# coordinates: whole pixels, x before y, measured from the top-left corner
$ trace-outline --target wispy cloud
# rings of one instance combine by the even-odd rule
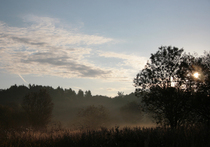
[[[111,72],[110,70],[104,69],[88,62],[84,56],[90,54],[91,50],[88,46],[93,45],[98,45],[106,43],[113,41],[113,39],[101,36],[95,35],[89,35],[69,30],[66,30],[59,26],[59,22],[58,20],[46,17],[39,17],[31,15],[24,17],[24,22],[29,26],[20,28],[21,27],[11,27],[4,23],[5,22],[0,22],[0,53],[1,58],[0,61],[1,67],[12,73],[29,74],[35,74],[42,75],[42,74],[59,76],[66,77],[82,77],[101,78],[109,76]],[[80,46],[86,46],[85,48]]]
[[[131,55],[123,53],[109,52],[100,51],[98,54],[100,54],[98,55],[103,57],[110,58],[116,58],[121,59],[124,61],[120,63],[120,66],[125,66],[130,67],[136,70],[138,69],[138,70],[144,67],[147,60],[147,58],[145,57],[141,57],[134,55],[131,54]]]
[[[121,81],[132,81],[133,76],[133,72],[136,72],[145,65],[146,59],[143,57],[139,57],[135,55],[131,55],[120,53],[100,51],[100,52],[93,50],[93,46],[100,46],[102,49],[104,44],[115,42],[115,39],[105,37],[98,35],[91,35],[82,33],[75,29],[70,30],[62,28],[60,21],[56,19],[45,17],[39,17],[32,15],[28,15],[23,18],[26,27],[13,27],[9,26],[5,23],[0,21],[0,68],[4,69],[11,73],[18,74],[24,82],[24,80],[21,75],[29,74],[38,75],[49,75],[70,78],[74,77],[79,78],[90,78],[107,79]],[[114,62],[115,66],[106,67],[100,66],[100,64],[92,62],[88,56],[104,57],[107,62],[109,58],[122,59],[120,63]]]

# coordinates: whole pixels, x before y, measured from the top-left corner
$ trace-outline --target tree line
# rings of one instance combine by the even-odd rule
[[[22,85],[17,86],[16,83],[14,86],[13,84],[10,88],[6,89],[2,89],[0,92],[0,99],[1,103],[5,102],[14,101],[14,96],[16,97],[15,99],[17,102],[22,100],[22,97],[31,92],[37,92],[41,89],[46,89],[52,97],[53,99],[57,99],[57,100],[68,97],[73,98],[88,98],[92,97],[91,91],[89,90],[84,91],[80,89],[79,89],[77,93],[76,91],[70,88],[68,89],[64,89],[59,86],[58,87],[54,89],[53,87],[49,86],[35,85],[34,83],[33,85],[29,84],[28,86]]]
[[[31,128],[35,130],[41,130],[45,129],[54,122],[63,124],[69,124],[67,127],[79,129],[92,129],[119,123],[139,123],[138,121],[142,118],[140,106],[139,102],[134,93],[125,96],[123,92],[118,92],[118,96],[112,98],[105,96],[98,95],[92,96],[90,89],[84,92],[79,89],[77,93],[70,88],[68,89],[64,89],[59,87],[55,89],[51,87],[47,86],[33,85],[26,86],[22,85],[18,86],[14,85],[9,88],[0,91],[0,128],[7,130],[13,129],[17,130],[18,129],[23,130],[21,129]]]

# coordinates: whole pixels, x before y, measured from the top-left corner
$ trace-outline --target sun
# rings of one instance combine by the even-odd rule
[[[192,75],[196,78],[200,77],[199,76],[199,73],[197,72],[196,72]]]

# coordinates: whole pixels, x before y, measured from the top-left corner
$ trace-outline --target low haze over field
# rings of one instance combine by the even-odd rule
[[[61,86],[64,88],[71,88],[77,91],[78,89],[91,90],[93,95],[99,94],[110,96],[116,96],[118,91],[123,91],[127,94],[134,91],[133,79],[141,68],[142,69],[149,58],[151,53],[154,53],[162,45],[170,45],[182,48],[187,52],[202,54],[204,50],[209,51],[210,47],[210,28],[210,0],[197,1],[181,0],[172,1],[162,0],[158,1],[154,0],[142,1],[134,0],[130,1],[112,0],[79,0],[81,1],[65,0],[60,1],[52,0],[40,1],[12,0],[0,1],[0,89],[4,89],[9,87],[14,84],[21,85],[36,84],[53,86],[54,88]]]

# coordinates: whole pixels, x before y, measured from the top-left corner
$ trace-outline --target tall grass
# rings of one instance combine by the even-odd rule
[[[48,132],[34,131],[31,130],[18,132],[13,131],[7,132],[1,132],[1,137],[0,141],[0,146],[5,147],[21,147],[25,146],[30,147],[66,147],[64,146],[73,147],[134,147],[210,147],[210,132],[209,128],[205,127],[194,127],[186,129],[187,128],[181,128],[176,130],[172,130],[169,128],[162,128],[158,127],[154,128],[147,128],[135,127],[133,128],[125,127],[121,129],[118,127],[109,129],[107,128],[102,128],[98,130],[74,131],[69,130],[65,129],[56,130],[52,130]]]

